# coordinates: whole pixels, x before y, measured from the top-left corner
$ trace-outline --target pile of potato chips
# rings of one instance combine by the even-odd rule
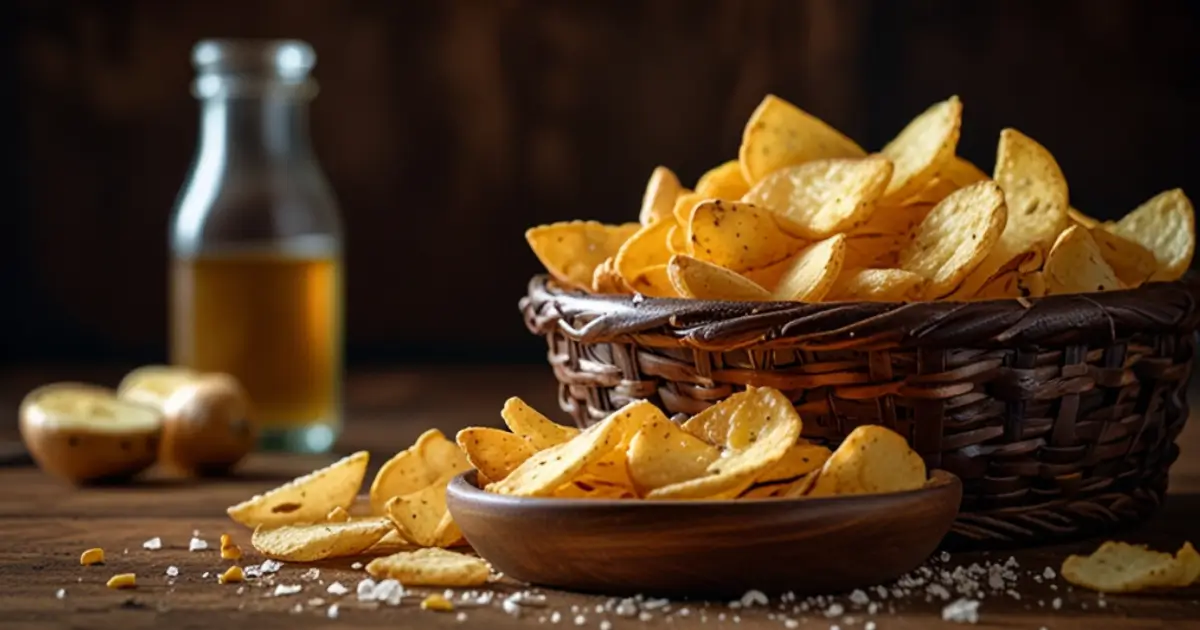
[[[560,284],[594,293],[759,301],[900,301],[1014,298],[1134,288],[1145,282],[1175,280],[1187,270],[1195,249],[1194,211],[1189,200],[1179,188],[1156,195],[1115,223],[1101,223],[1071,207],[1065,177],[1049,150],[1013,128],[1001,131],[992,177],[956,154],[964,108],[957,96],[935,104],[912,121],[878,153],[868,155],[860,146],[822,121],[778,97],[767,95],[745,126],[738,158],[711,169],[689,191],[665,166],[654,169],[645,192],[638,223],[607,225],[579,220],[530,228],[525,235],[535,254]]]

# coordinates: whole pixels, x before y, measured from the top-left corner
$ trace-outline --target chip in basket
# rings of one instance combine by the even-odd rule
[[[1043,271],[1048,291],[1055,293],[1081,293],[1106,291],[1121,288],[1122,284],[1113,269],[1104,259],[1102,251],[1087,229],[1080,226],[1071,226],[1061,233],[1047,255]]]
[[[882,149],[881,154],[892,162],[894,171],[884,193],[884,199],[896,203],[903,202],[919,194],[948,162],[954,159],[961,128],[962,104],[956,95],[944,101],[933,105],[908,124],[897,136]]]
[[[794,236],[809,239],[821,239],[850,230],[866,222],[875,210],[875,202],[880,198],[892,177],[892,163],[886,158],[874,156],[857,159],[838,159],[813,161],[780,169],[769,174],[755,185],[741,200],[756,206],[771,209],[779,215],[781,228]]]
[[[677,292],[684,297],[712,300],[763,301],[772,299],[771,293],[746,277],[724,268],[686,255],[676,255],[671,257],[668,266],[669,279]]]
[[[689,252],[696,258],[739,272],[765,267],[783,260],[805,247],[805,241],[791,236],[782,230],[773,213],[746,203],[720,200],[703,200],[693,208],[688,225]]]
[[[1200,575],[1200,556],[1189,541],[1174,555],[1151,550],[1143,545],[1133,545],[1121,542],[1110,541],[1104,543],[1089,556],[1070,555],[1061,566],[1061,575],[1071,583],[1101,592],[1124,593],[1153,589],[1177,588],[1186,587],[1196,582]]]
[[[607,225],[591,221],[570,221],[532,228],[526,231],[526,240],[539,259],[554,276],[558,280],[570,286],[586,290],[591,288],[596,268],[618,252],[620,246],[641,226],[636,223],[620,225]]]
[[[387,518],[375,517],[344,522],[333,522],[309,524],[287,525],[276,527],[259,526],[253,533],[251,541],[254,548],[267,557],[278,560],[308,562],[331,558],[359,555],[373,546],[394,528]]]
[[[1115,224],[1107,227],[1113,232],[1140,244],[1157,258],[1158,268],[1151,280],[1168,281],[1177,279],[1188,269],[1195,251],[1195,220],[1193,205],[1181,189],[1174,189],[1162,193],[1144,203]]]
[[[991,182],[980,182],[958,190],[941,201],[914,230],[913,240],[900,252],[898,262],[901,269],[915,273],[929,280],[925,290],[928,296],[935,297],[947,294],[960,284],[984,259],[1000,237],[1007,219],[1004,195],[998,186]]]
[[[827,301],[905,302],[919,300],[925,291],[926,280],[923,276],[909,271],[888,268],[882,269],[858,268],[860,269],[845,270],[835,283],[832,290],[826,297]]]
[[[853,141],[822,121],[788,102],[773,95],[768,95],[755,109],[745,127],[738,155],[744,180],[752,186],[769,174],[781,168],[819,159],[864,157],[867,153]]]
[[[645,226],[657,221],[671,218],[676,199],[684,191],[675,173],[662,165],[654,169],[646,187],[639,216],[640,223]]]
[[[331,509],[338,506],[345,510],[350,508],[360,487],[367,468],[369,453],[362,451],[353,454],[329,466],[298,478],[280,487],[228,508],[227,513],[235,521],[249,527],[284,525],[289,523],[316,522],[323,520]]]

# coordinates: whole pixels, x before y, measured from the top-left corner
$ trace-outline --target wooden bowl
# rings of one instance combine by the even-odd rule
[[[792,591],[798,594],[830,593],[887,582],[919,566],[934,551],[953,523],[961,500],[962,486],[958,477],[938,469],[923,489],[900,493],[805,499],[760,499],[729,501],[595,500],[524,498],[489,493],[477,488],[474,470],[452,480],[447,490],[450,513],[473,548],[504,574],[520,581],[562,589],[618,595],[638,594],[697,597],[737,597],[754,588],[770,594]]]

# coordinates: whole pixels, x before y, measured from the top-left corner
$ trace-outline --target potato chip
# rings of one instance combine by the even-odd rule
[[[506,477],[487,486],[488,491],[519,496],[549,496],[558,488],[569,481],[589,464],[598,461],[624,442],[627,431],[636,431],[640,426],[643,418],[661,412],[649,402],[639,401],[628,404],[604,420],[590,427],[569,441],[537,452]]]
[[[822,300],[830,290],[842,269],[845,256],[845,236],[840,233],[829,238],[814,243],[795,256],[791,265],[782,276],[773,291],[774,298],[778,300],[806,302],[817,302]]]
[[[994,179],[1004,192],[1008,216],[1003,232],[988,254],[950,297],[954,299],[964,299],[976,294],[982,286],[1002,272],[1017,266],[1022,272],[1033,270],[1021,264],[1028,258],[1038,259],[1043,257],[1058,236],[1067,226],[1068,190],[1066,181],[1054,157],[1040,144],[1014,129],[1003,129],[999,142]]]
[[[619,294],[631,292],[619,274],[615,270],[614,257],[609,257],[594,270],[591,288],[592,292],[598,294]]]
[[[572,221],[539,226],[526,231],[526,239],[535,254],[552,276],[567,286],[586,290],[591,287],[596,267],[618,252],[621,245],[640,228],[640,224],[607,225],[592,221]]]
[[[634,436],[628,449],[628,465],[631,478],[639,493],[644,494],[655,489],[699,477],[705,474],[709,465],[721,457],[720,449],[689,433],[664,417],[645,424]]]
[[[535,410],[518,397],[512,397],[507,400],[501,412],[501,416],[509,429],[529,442],[534,451],[540,451],[569,441],[580,433],[579,429],[558,424]]]
[[[678,225],[685,226],[689,223],[690,217],[693,210],[697,204],[709,198],[703,195],[691,191],[682,193],[677,199],[673,210],[673,214]],[[684,235],[686,244],[686,232]]]
[[[401,552],[388,556],[374,559],[365,568],[367,573],[376,579],[395,579],[406,587],[414,586],[463,587],[479,586],[486,583],[490,574],[490,569],[486,562],[477,557],[437,548],[429,548],[408,552]]]
[[[1003,194],[995,182],[983,181],[958,190],[939,203],[914,231],[913,239],[899,254],[899,267],[927,278],[926,296],[939,297],[952,292],[988,254],[1004,229],[1007,214]]]
[[[976,295],[972,296],[972,300],[1014,299],[1022,296],[1020,284],[1020,272],[1014,269],[1002,273],[983,286]]]
[[[663,166],[658,166],[653,170],[645,190],[639,216],[640,223],[644,226],[671,217],[675,202],[683,189],[677,177],[670,169]]]
[[[768,174],[781,168],[819,159],[864,157],[867,153],[853,141],[822,121],[784,100],[773,95],[767,95],[754,111],[745,126],[738,156],[744,180],[752,186]]]
[[[789,235],[781,229],[775,216],[767,210],[746,203],[717,200],[705,200],[696,205],[689,220],[687,232],[689,250],[692,256],[736,272],[765,267],[785,259],[802,248],[805,242]]]
[[[1073,207],[1068,207],[1067,211],[1069,220],[1074,223],[1081,225],[1089,230],[1097,227],[1103,225],[1102,222],[1089,216]]]
[[[867,222],[848,232],[847,237],[852,238],[873,235],[894,235],[907,236],[932,210],[936,203],[922,203],[899,206],[880,206],[873,211]]]
[[[687,254],[687,245],[686,226],[679,224],[675,224],[669,229],[667,237],[667,247],[672,254]]]
[[[459,431],[456,437],[456,442],[465,453],[470,464],[491,480],[496,481],[503,479],[535,452],[531,444],[519,435],[497,429],[484,427],[471,427]]]
[[[709,170],[698,181],[695,188],[696,193],[709,198],[735,200],[740,198],[750,189],[742,174],[740,164],[737,160],[731,160]]]
[[[350,508],[361,486],[370,455],[361,450],[329,466],[298,478],[284,485],[226,509],[228,514],[234,521],[249,527],[273,526],[291,523],[320,521],[335,507]]]
[[[272,528],[260,525],[254,531],[251,541],[253,547],[268,558],[297,562],[310,562],[324,559],[359,555],[374,545],[393,529],[392,523],[386,518],[369,518],[344,522],[295,525],[284,525]]]
[[[1112,268],[1117,277],[1126,288],[1137,287],[1150,279],[1157,272],[1157,261],[1154,254],[1138,243],[1100,225],[1088,230],[1099,248],[1104,259]]]
[[[390,520],[403,538],[415,544],[425,547],[440,546],[447,536],[446,528],[454,526],[451,520],[448,525],[442,522],[449,513],[445,496],[447,486],[452,477],[447,476],[420,490],[403,496],[396,496],[386,502],[383,512]],[[456,541],[462,534],[457,534],[447,543]]]
[[[393,528],[378,541],[364,552],[362,555],[387,555],[396,553],[400,551],[408,551],[420,548],[402,537],[398,531]]]
[[[755,480],[755,484],[771,484],[783,482],[793,482],[806,475],[821,468],[831,455],[831,451],[827,447],[809,442],[802,439],[790,447],[779,461],[759,475]]]
[[[1150,550],[1145,545],[1133,545],[1121,542],[1107,541],[1089,556],[1070,555],[1064,562],[1060,572],[1064,579],[1076,585],[1102,592],[1113,593],[1126,593],[1158,588],[1186,587],[1195,582],[1200,573],[1200,557],[1189,541],[1174,555]]]
[[[1195,251],[1195,222],[1193,205],[1181,189],[1173,189],[1159,194],[1144,203],[1109,228],[1113,232],[1139,244],[1154,254],[1158,264],[1157,272],[1151,277],[1151,281],[1169,281],[1178,279],[1189,267]]]
[[[633,291],[646,297],[665,298],[678,297],[678,293],[671,282],[667,263],[649,267],[644,270],[629,284]]]
[[[614,260],[614,268],[627,285],[631,286],[647,268],[657,265],[666,265],[671,255],[668,245],[668,233],[676,224],[672,221],[658,221],[640,229],[621,246]]]
[[[895,202],[901,202],[920,193],[941,169],[954,159],[961,128],[962,104],[956,95],[933,105],[914,119],[890,142],[882,149],[881,154],[893,162],[894,172],[882,197]]]
[[[471,469],[465,454],[455,443],[450,441],[438,429],[430,429],[419,436],[413,446],[395,455],[381,467],[370,488],[370,499],[373,513],[380,515],[385,514],[384,507],[388,499],[413,493],[433,484],[443,477],[453,476]]]
[[[845,245],[845,255],[843,263],[843,269],[877,268],[892,268],[898,264],[899,252],[911,242],[911,234],[867,234],[865,235],[853,235],[846,238]]]
[[[730,420],[728,443],[732,444],[745,443],[743,448],[732,447],[723,457],[707,466],[704,476],[658,488],[648,493],[646,497],[654,499],[696,499],[736,497],[747,489],[758,475],[780,461],[799,437],[802,423],[791,402],[780,391],[770,388],[759,388],[752,391]]]
[[[667,268],[670,281],[678,293],[683,297],[712,300],[755,301],[772,300],[771,293],[743,276],[713,264],[684,255],[676,255],[671,258]]]
[[[969,161],[959,156],[955,156],[943,165],[938,174],[939,178],[952,182],[958,189],[982,181],[989,179],[988,175]]]
[[[638,496],[635,490],[627,484],[613,484],[586,474],[581,475],[556,489],[551,496],[555,498],[584,499],[630,499]]]
[[[884,427],[877,425],[863,425],[854,429],[826,461],[808,495],[815,496],[899,492],[921,488],[926,483],[926,469],[923,461],[909,446],[902,436]]]
[[[906,302],[920,300],[925,293],[926,279],[921,275],[900,269],[859,269],[855,270],[844,270],[824,300],[829,301]]]
[[[348,511],[340,506],[336,506],[329,511],[325,518],[326,522],[346,522],[352,519]]]
[[[874,202],[881,196],[892,175],[892,165],[888,159],[878,156],[856,159],[836,159],[812,161],[780,169],[767,175],[742,197],[742,201],[770,210],[780,217],[780,228],[794,236],[809,239],[822,239],[839,232],[848,231],[866,222],[874,209]]]
[[[807,474],[787,485],[773,496],[784,498],[795,498],[806,497],[829,496],[826,494],[814,494],[814,488],[820,476],[820,468]]]
[[[575,479],[579,480],[584,479],[597,483],[625,490],[633,494],[637,494],[627,466],[627,453],[629,445],[636,433],[636,427],[633,427],[623,433],[620,441],[609,452],[598,459],[585,465]],[[640,407],[641,414],[637,422],[646,423],[662,420],[667,420],[665,415],[657,408]]]
[[[749,387],[744,391],[734,393],[694,415],[682,424],[681,428],[692,435],[708,443],[723,446],[727,444],[732,419],[742,405],[753,396],[756,388]]]
[[[1088,230],[1075,224],[1063,232],[1054,244],[1047,256],[1043,272],[1045,277],[1047,292],[1051,294],[1099,292],[1124,288],[1113,269],[1104,259],[1100,249]]]

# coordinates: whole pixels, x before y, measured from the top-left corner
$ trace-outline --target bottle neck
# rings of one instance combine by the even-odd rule
[[[288,161],[311,158],[311,152],[308,129],[308,100],[293,97],[265,95],[252,97],[222,96],[208,98],[203,101],[201,109],[201,130],[199,148],[201,158],[218,156],[229,163]]]

